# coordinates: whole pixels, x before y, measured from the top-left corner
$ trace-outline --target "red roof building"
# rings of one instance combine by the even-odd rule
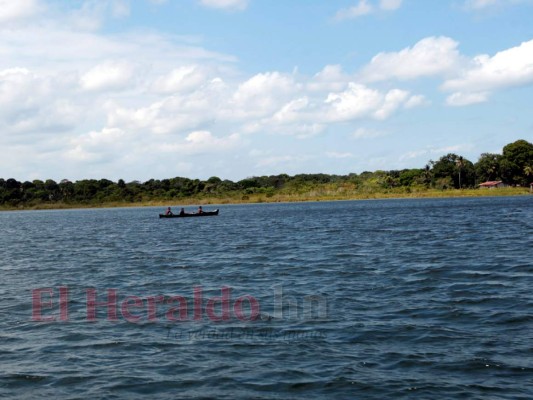
[[[495,188],[505,187],[509,186],[501,181],[488,181],[480,184],[479,183],[479,187],[482,188],[494,189]]]

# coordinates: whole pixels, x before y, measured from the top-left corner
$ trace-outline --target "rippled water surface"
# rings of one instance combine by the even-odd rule
[[[317,398],[533,399],[533,196],[508,198],[363,201],[351,202],[222,206],[218,217],[159,220],[156,208],[14,212],[0,213],[0,397],[21,398],[252,398],[264,399]],[[96,295],[95,321],[90,322],[89,293]],[[53,317],[55,322],[33,321]]]

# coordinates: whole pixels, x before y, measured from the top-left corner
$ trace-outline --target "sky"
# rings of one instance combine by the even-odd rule
[[[419,168],[451,151],[475,162],[483,152],[500,153],[504,145],[519,139],[533,140],[533,0],[82,0],[0,0],[0,177],[20,180],[105,179],[129,181],[181,177],[204,179],[214,176],[234,180],[260,175],[311,173],[346,174],[366,171]]]

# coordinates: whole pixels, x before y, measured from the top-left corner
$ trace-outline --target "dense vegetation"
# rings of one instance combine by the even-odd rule
[[[188,201],[202,201],[207,199],[237,201],[262,201],[275,196],[299,196],[313,198],[334,193],[348,197],[363,193],[420,193],[426,190],[436,189],[440,190],[474,188],[480,183],[489,180],[501,180],[513,186],[526,186],[533,181],[533,144],[522,139],[504,146],[502,154],[483,153],[475,164],[463,157],[455,154],[446,154],[436,161],[430,161],[424,168],[384,171],[366,172],[346,175],[304,174],[289,176],[285,174],[270,176],[251,177],[235,182],[214,177],[207,180],[190,179],[181,177],[159,180],[152,179],[143,183],[136,181],[127,183],[121,179],[117,182],[104,179],[87,179],[74,182],[65,179],[58,183],[51,179],[44,181],[39,180],[20,182],[14,179],[0,179],[0,208],[21,208],[39,206],[64,206],[162,202],[184,203]]]

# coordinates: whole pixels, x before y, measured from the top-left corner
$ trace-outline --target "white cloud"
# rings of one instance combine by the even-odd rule
[[[220,9],[237,10],[243,10],[247,8],[248,4],[248,0],[199,0],[201,4],[207,7],[212,8]]]
[[[81,5],[81,7],[70,11],[70,23],[75,27],[79,29],[90,31],[99,30],[108,16],[115,18],[123,18],[130,15],[130,8],[129,3],[125,0],[85,0]]]
[[[382,105],[374,114],[377,119],[385,119],[387,118],[402,105],[406,104],[409,98],[409,92],[402,90],[397,89],[393,89],[386,94]]]
[[[187,92],[199,88],[201,85],[209,83],[211,73],[207,68],[197,65],[189,65],[176,68],[169,73],[159,77],[155,81],[152,86],[153,90],[158,93],[166,93]]]
[[[378,119],[386,119],[399,108],[406,105],[413,97],[406,91],[397,89],[393,89],[385,93],[370,88],[364,85],[352,82],[345,91],[338,93],[330,93],[325,101],[328,106],[326,113],[326,117],[330,122],[335,121],[347,121],[367,117]]]
[[[101,160],[105,154],[109,155],[115,152],[115,149],[121,147],[121,145],[125,140],[125,133],[123,130],[116,128],[108,128],[106,127],[99,131],[93,131],[75,138],[71,140],[71,148],[65,153],[66,157],[76,160],[92,161]]]
[[[299,91],[299,85],[294,81],[293,77],[276,72],[269,72],[256,75],[239,85],[232,98],[234,106],[232,110],[227,111],[234,116],[240,118],[255,116],[256,117],[264,117],[279,109],[282,105]]]
[[[386,12],[394,11],[400,8],[402,4],[403,0],[379,0],[379,4],[375,5],[369,2],[369,0],[359,0],[359,4],[358,2],[357,5],[339,10],[336,14],[334,18],[337,21],[349,19],[353,19],[372,14],[380,10]]]
[[[73,103],[69,96],[62,96],[61,92],[67,88],[68,84],[57,79],[39,75],[25,68],[13,68],[0,71],[0,127],[4,131],[18,135],[12,137],[12,140],[20,134],[36,132],[43,136],[49,131],[61,132],[74,126],[80,116],[80,108]],[[59,94],[54,90],[59,88]]]
[[[189,133],[185,137],[162,141],[155,141],[150,137],[138,132],[133,132],[117,128],[105,127],[98,131],[93,131],[75,138],[70,141],[68,150],[64,152],[65,160],[72,161],[90,163],[129,165],[136,164],[139,159],[143,160],[142,166],[148,163],[157,163],[162,160],[169,164],[174,157],[188,157],[198,155],[223,153],[240,146],[243,142],[238,134],[232,134],[226,137],[219,137],[214,135],[209,131],[194,131]],[[182,158],[180,162],[182,168],[188,165]]]
[[[404,105],[406,109],[409,109],[430,104],[430,102],[422,95],[414,95],[409,98],[409,99]]]
[[[476,102],[486,101],[490,92],[499,89],[503,89],[511,87],[529,85],[533,84],[533,39],[520,45],[497,53],[491,57],[487,55],[481,55],[474,58],[465,70],[461,71],[458,77],[445,81],[441,88],[446,91],[455,91],[448,100],[449,103],[455,105],[464,105]]]
[[[447,92],[452,92],[447,99],[447,104],[454,106],[463,106],[487,101],[493,91],[506,88],[533,84],[533,40],[523,43],[518,46],[496,53],[494,56],[482,55],[469,59],[458,51],[458,43],[450,38],[444,37],[428,37],[409,47],[398,52],[382,53],[375,56],[368,65],[361,70],[359,77],[364,82],[374,82],[394,79],[403,80],[409,80],[425,77],[436,77],[441,76],[446,79],[440,88]],[[407,108],[428,104],[424,96],[413,96],[403,105]]]
[[[30,17],[42,11],[43,7],[38,0],[0,0],[0,23],[6,23],[19,20]]]
[[[84,74],[80,80],[80,85],[84,90],[93,91],[119,90],[126,88],[132,83],[131,81],[135,74],[135,69],[133,65],[127,62],[104,62],[104,63],[97,65]]]
[[[475,104],[485,102],[487,101],[489,96],[487,92],[469,93],[456,92],[447,97],[446,103],[451,106],[463,106]]]
[[[232,134],[226,137],[219,137],[215,136],[209,131],[193,131],[186,136],[184,140],[179,140],[169,143],[164,143],[155,145],[157,151],[179,155],[187,155],[210,154],[224,152],[240,146],[243,144],[241,137],[237,134]]]
[[[421,40],[412,47],[406,48],[398,52],[384,53],[380,53],[371,59],[371,63],[362,69],[361,76],[364,80],[371,82],[392,79],[407,80],[422,77],[441,75],[446,74],[456,69],[460,62],[460,55],[457,49],[458,43],[450,38],[444,37],[429,37]]]
[[[318,73],[314,75],[307,85],[308,90],[313,91],[340,91],[344,89],[349,81],[350,81],[350,77],[343,72],[341,65],[327,65]]]
[[[309,104],[309,98],[305,97],[301,97],[303,98],[298,98],[289,102],[282,107],[281,110],[277,111],[272,118],[272,121],[281,124],[292,123],[301,119],[301,112],[307,108]]]
[[[359,3],[355,6],[348,8],[342,9],[337,12],[335,16],[335,20],[341,20],[357,18],[366,15],[370,14],[374,11],[373,6],[369,4],[367,0],[359,0]]]
[[[363,85],[352,82],[344,92],[330,94],[325,101],[330,106],[329,119],[333,121],[345,121],[369,115],[379,108],[383,101],[383,95],[378,91],[367,87]]]
[[[26,158],[18,161],[21,178],[37,172],[48,178],[53,164],[60,171],[67,170],[71,179],[98,174],[112,178],[106,171],[129,171],[123,175],[141,179],[152,176],[166,176],[200,164],[192,162],[198,157],[214,159],[221,153],[220,163],[246,154],[248,143],[267,143],[267,148],[279,140],[274,135],[291,135],[290,141],[309,138],[336,132],[335,125],[367,118],[381,121],[402,110],[424,104],[424,98],[401,88],[376,88],[362,84],[357,76],[348,74],[338,65],[325,65],[321,71],[311,76],[267,70],[249,75],[237,70],[237,58],[203,48],[201,38],[172,36],[146,31],[135,31],[111,34],[87,29],[72,23],[72,13],[63,10],[62,19],[48,20],[50,14],[44,15],[43,22],[12,28],[0,27],[0,145],[12,149],[19,144]],[[277,151],[265,155],[257,164],[260,168],[278,167],[295,170],[310,161],[304,156],[284,156]],[[114,13],[108,0],[102,14],[95,11],[95,22]],[[348,151],[342,150],[329,156],[333,159],[347,157]],[[6,164],[6,160],[0,160],[3,169]]]

